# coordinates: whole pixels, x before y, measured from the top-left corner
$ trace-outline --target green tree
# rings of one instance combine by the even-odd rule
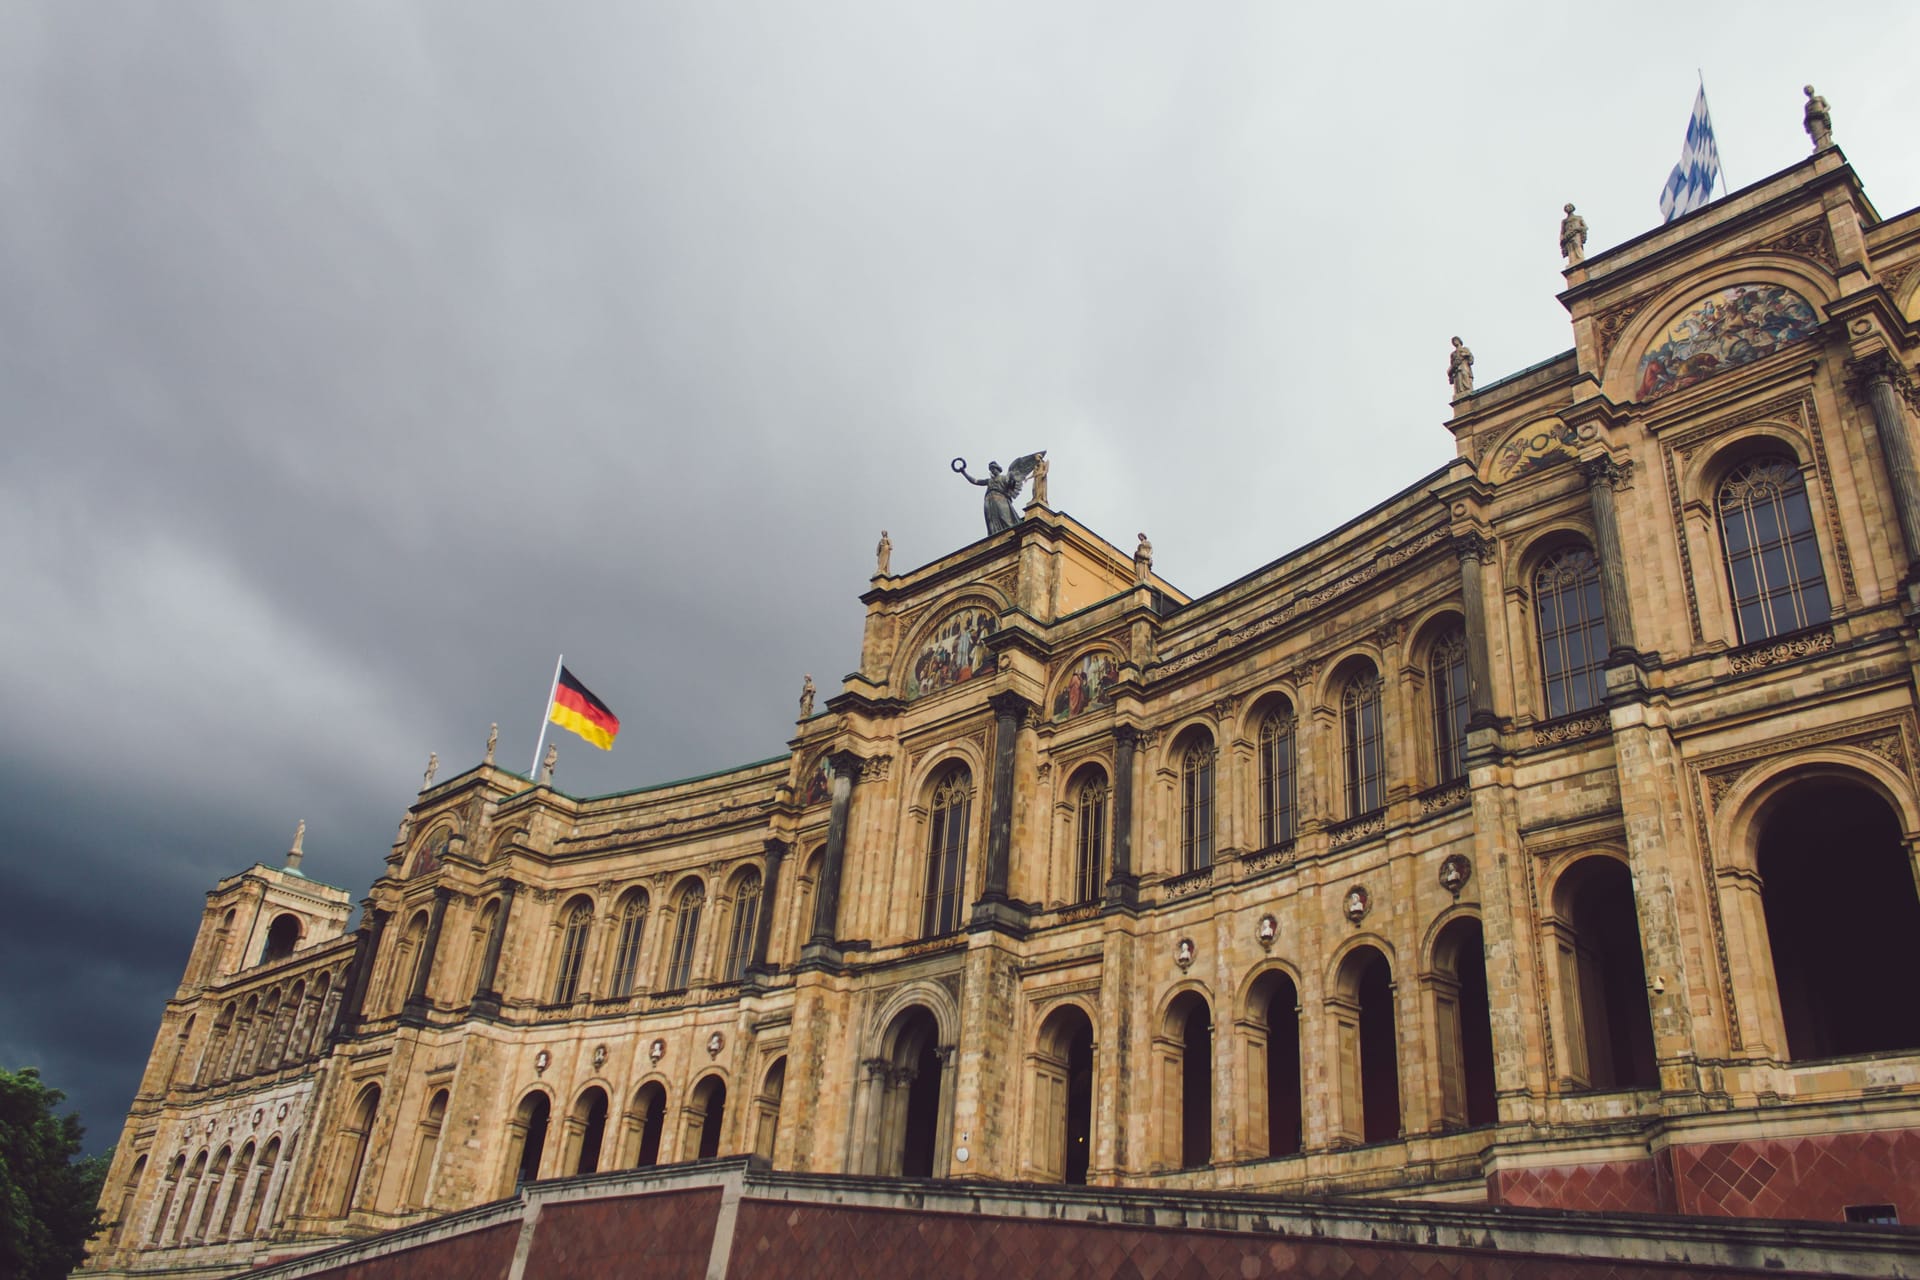
[[[80,1159],[83,1129],[76,1114],[54,1115],[65,1094],[42,1084],[37,1069],[25,1068],[16,1073],[0,1069],[0,1276],[34,1280],[58,1280],[82,1262],[86,1242],[101,1225],[97,1204],[111,1156]]]

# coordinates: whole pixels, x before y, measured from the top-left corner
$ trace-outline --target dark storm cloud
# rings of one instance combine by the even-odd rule
[[[1598,249],[1649,228],[1702,62],[1736,184],[1803,155],[1796,87],[1810,77],[1834,100],[1839,138],[1888,212],[1916,202],[1907,6],[1806,32],[1801,10],[1588,15],[1430,8],[1393,21],[1250,6],[974,5],[46,4],[0,10],[0,849],[8,884],[2,970],[0,1062],[40,1062],[105,1142],[113,1136],[213,880],[282,853],[298,817],[310,820],[307,870],[363,893],[432,748],[456,771],[474,762],[495,719],[504,763],[525,767],[556,650],[627,724],[611,757],[565,741],[560,782],[587,794],[702,772],[781,750],[803,671],[827,688],[855,663],[872,542],[885,525],[906,568],[976,537],[979,502],[945,464],[1050,448],[1055,502],[1120,542],[1146,527],[1174,581],[1204,591],[1333,526],[1445,460],[1444,339],[1465,333],[1487,381],[1568,346],[1553,237],[1563,200],[1579,199]]]

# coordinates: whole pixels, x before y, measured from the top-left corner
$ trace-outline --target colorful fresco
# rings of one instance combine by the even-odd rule
[[[439,869],[450,843],[450,832],[442,831],[432,836],[419,850],[416,856],[412,872],[413,876],[424,876]]]
[[[997,628],[997,619],[984,608],[970,607],[958,611],[946,618],[912,658],[905,682],[905,696],[910,699],[940,691],[966,681],[983,672],[990,656],[983,643]]]
[[[826,802],[831,796],[832,767],[828,755],[822,754],[807,782],[803,805],[808,806]]]
[[[1496,452],[1488,479],[1498,483],[1522,477],[1544,469],[1556,463],[1575,458],[1578,438],[1574,428],[1556,418],[1524,427],[1506,440]]]
[[[1064,721],[1085,711],[1108,707],[1112,702],[1112,686],[1118,677],[1118,665],[1112,655],[1102,652],[1086,654],[1074,664],[1067,679],[1055,697],[1052,710],[1052,719],[1057,722]]]
[[[1783,286],[1770,284],[1736,285],[1697,301],[1678,316],[1641,359],[1637,398],[1648,401],[1695,384],[1717,373],[1754,361],[1811,335],[1819,320],[1807,300]]]

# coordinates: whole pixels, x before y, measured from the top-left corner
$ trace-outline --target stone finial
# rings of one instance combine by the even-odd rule
[[[816,686],[810,674],[805,674],[799,701],[800,713],[800,720],[804,721],[811,718],[814,713],[814,706],[816,695]]]
[[[1153,560],[1153,546],[1145,533],[1141,532],[1137,534],[1138,542],[1134,556],[1134,563],[1137,583],[1146,583],[1151,575]]]
[[[494,763],[496,746],[498,741],[498,722],[491,724],[487,740],[485,754],[483,763],[490,766]]]
[[[1473,391],[1473,374],[1472,369],[1474,358],[1470,349],[1466,347],[1460,337],[1454,336],[1451,340],[1452,349],[1449,356],[1448,375],[1455,400]]]
[[[876,547],[876,564],[875,577],[890,576],[891,541],[887,530],[883,529]]]
[[[438,769],[438,761],[437,752],[430,752],[420,789],[422,793],[433,785]]]
[[[1584,259],[1584,248],[1587,237],[1587,225],[1584,219],[1576,213],[1574,204],[1568,202],[1564,207],[1565,216],[1560,227],[1560,247],[1569,267],[1581,264]]]
[[[1833,146],[1831,112],[1827,100],[1816,92],[1815,88],[1810,84],[1803,87],[1807,99],[1803,117],[1803,126],[1811,139],[1814,151],[1818,152]]]
[[[539,780],[542,785],[551,785],[557,761],[558,749],[557,744],[549,744],[544,759]]]
[[[298,821],[292,843],[286,857],[285,870],[298,870],[303,857],[303,843],[306,826],[304,819]]]

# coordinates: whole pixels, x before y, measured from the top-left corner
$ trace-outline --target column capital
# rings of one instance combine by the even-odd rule
[[[1496,539],[1477,530],[1469,530],[1452,536],[1451,543],[1456,556],[1462,561],[1471,560],[1481,563],[1489,562],[1496,553],[1498,544]]]
[[[1616,490],[1622,490],[1630,487],[1633,468],[1632,460],[1620,461],[1604,453],[1578,461],[1576,465],[1581,474],[1587,478],[1590,488],[1596,489],[1603,486]]]
[[[1026,712],[1035,706],[1032,700],[1014,690],[1004,690],[990,696],[987,703],[1000,719],[1023,719]]]
[[[792,842],[776,837],[767,837],[763,843],[763,850],[769,861],[776,862],[784,858],[792,850]]]
[[[1123,748],[1137,749],[1144,745],[1148,735],[1148,731],[1137,726],[1122,724],[1115,727],[1113,731],[1115,743]]]
[[[1885,350],[1877,350],[1848,360],[1845,366],[1847,374],[1846,389],[1854,399],[1870,403],[1872,390],[1878,384],[1884,383],[1903,398],[1916,412],[1920,412],[1920,383],[1894,354]]]
[[[846,777],[850,782],[858,778],[861,769],[867,758],[848,748],[842,748],[830,752],[827,758],[836,778]]]

